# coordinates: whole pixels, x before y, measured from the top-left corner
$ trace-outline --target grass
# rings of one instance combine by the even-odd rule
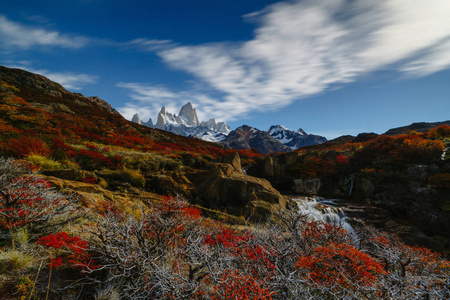
[[[26,157],[26,160],[32,163],[37,166],[42,170],[57,170],[62,169],[62,165],[58,162],[44,156],[36,154],[31,154]]]
[[[14,270],[20,270],[25,269],[31,267],[36,260],[35,257],[25,252],[19,250],[13,251],[11,250],[0,253],[0,269],[1,273]]]

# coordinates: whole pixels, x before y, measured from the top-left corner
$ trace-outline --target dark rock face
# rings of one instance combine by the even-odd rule
[[[235,149],[250,149],[255,148],[261,153],[266,154],[274,152],[282,152],[291,151],[291,149],[280,142],[271,136],[268,132],[262,131],[252,127],[244,125],[231,132],[221,143],[227,147]]]
[[[450,120],[447,121],[430,123],[424,122],[413,123],[410,125],[391,129],[383,134],[390,135],[407,134],[411,132],[411,131],[422,132],[426,132],[433,128],[437,126],[444,125],[450,125]]]
[[[294,179],[292,185],[292,191],[298,194],[309,195],[317,195],[321,185],[321,183],[320,179],[311,179],[307,180],[299,179]]]

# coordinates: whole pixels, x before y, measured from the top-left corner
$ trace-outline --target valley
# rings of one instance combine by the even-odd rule
[[[161,109],[156,125],[151,121],[143,123],[137,115],[130,123],[104,100],[67,91],[60,85],[42,76],[17,69],[0,67],[0,160],[1,291],[4,295],[42,298],[50,293],[52,299],[89,299],[112,298],[114,293],[125,299],[275,299],[410,298],[416,295],[435,299],[446,297],[449,271],[450,225],[450,158],[444,151],[450,144],[450,122],[402,128],[381,135],[370,133],[342,137],[329,141],[319,136],[291,130],[279,125],[264,131],[245,125],[232,130],[226,123],[211,120],[200,123],[191,102],[182,107],[178,116]],[[330,210],[326,207],[298,206],[298,197],[319,198],[338,199],[339,212],[332,212],[334,222],[327,217],[308,219],[310,215]],[[207,137],[222,134],[220,140]],[[341,226],[343,216],[349,226]]]

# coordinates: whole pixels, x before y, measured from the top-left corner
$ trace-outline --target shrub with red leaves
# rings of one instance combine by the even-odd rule
[[[94,262],[89,252],[89,247],[88,243],[77,236],[70,236],[65,232],[61,232],[42,237],[36,243],[51,248],[63,250],[58,252],[56,257],[51,261],[51,265],[53,268],[63,266],[69,266],[78,267],[84,270],[93,270],[99,267]]]

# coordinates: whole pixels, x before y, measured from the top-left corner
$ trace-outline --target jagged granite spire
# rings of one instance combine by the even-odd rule
[[[142,124],[142,120],[140,118],[139,114],[137,113],[135,114],[134,114],[131,121],[138,124]]]
[[[167,111],[164,105],[158,114],[158,117],[155,126],[150,118],[147,123],[142,122],[137,114],[133,117],[132,121],[150,127],[169,131],[180,135],[196,137],[209,141],[217,142],[225,138],[232,129],[224,122],[216,122],[215,119],[210,119],[206,121],[199,122],[196,111],[193,107],[191,101],[182,106],[178,116]]]
[[[190,101],[188,103],[181,107],[178,118],[187,125],[190,126],[195,126],[199,125],[198,117],[197,116],[196,111],[193,107]]]

